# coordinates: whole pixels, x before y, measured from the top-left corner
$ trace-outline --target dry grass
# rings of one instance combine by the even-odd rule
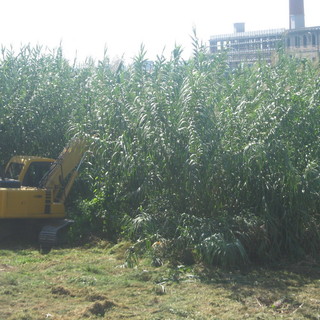
[[[159,268],[151,267],[150,260],[146,259],[141,260],[136,268],[125,268],[121,259],[128,244],[123,244],[113,247],[97,244],[96,247],[54,250],[48,255],[42,256],[33,248],[18,249],[14,248],[0,250],[0,320],[33,320],[48,319],[67,320],[92,319],[249,319],[320,319],[320,267],[315,263],[307,261],[297,264],[283,267],[277,270],[256,268],[252,270],[228,272],[223,270],[206,271],[198,266],[173,268],[163,266]]]

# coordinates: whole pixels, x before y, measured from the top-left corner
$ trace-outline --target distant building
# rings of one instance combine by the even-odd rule
[[[274,58],[274,54],[279,47],[283,40],[285,29],[267,30],[248,32],[239,32],[235,27],[235,33],[231,34],[211,36],[210,41],[210,52],[214,54],[224,51],[227,51],[227,62],[231,67],[235,67],[243,63],[252,64],[260,60],[264,60],[271,63]]]
[[[285,49],[288,55],[292,57],[304,58],[309,59],[315,63],[320,63],[320,26],[317,27],[313,27],[297,29],[294,29],[286,31],[284,38],[285,43],[284,44]]]
[[[245,23],[234,23],[234,34],[217,35],[210,37],[210,53],[215,54],[224,51],[227,53],[227,62],[231,67],[235,67],[241,64],[252,64],[257,61],[262,60],[266,61],[270,63],[277,59],[277,54],[278,49],[283,48],[286,53],[291,57],[304,58],[309,59],[315,63],[320,63],[320,27],[313,27],[305,28],[304,11],[304,0],[289,0],[290,13],[289,20],[290,29],[277,29],[245,32]]]

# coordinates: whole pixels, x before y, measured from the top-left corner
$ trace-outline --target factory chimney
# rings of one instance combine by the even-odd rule
[[[289,19],[289,21],[290,29],[294,29],[303,28],[305,27],[304,5],[304,0],[289,0],[290,21]]]
[[[238,33],[245,32],[245,23],[234,23],[234,33]]]

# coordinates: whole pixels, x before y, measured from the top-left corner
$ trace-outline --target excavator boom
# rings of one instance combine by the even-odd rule
[[[85,154],[86,148],[86,141],[79,138],[75,138],[69,142],[69,143],[64,149],[59,156],[56,161],[54,161],[47,173],[40,182],[40,187],[47,190],[51,190],[53,193],[53,200],[56,202],[63,202],[68,194],[77,175],[78,170],[83,160]]]

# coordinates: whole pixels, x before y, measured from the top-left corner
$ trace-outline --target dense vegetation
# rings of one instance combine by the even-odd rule
[[[130,65],[120,61],[111,63],[107,56],[100,62],[88,60],[81,65],[71,64],[63,57],[62,48],[50,52],[37,48],[24,47],[16,54],[3,48],[0,64],[0,133],[0,160],[5,161],[15,153],[37,154],[55,157],[69,138],[76,134],[84,134],[89,137],[92,153],[82,171],[81,182],[75,186],[70,210],[77,221],[73,229],[74,239],[94,234],[110,238],[129,237],[147,246],[159,240],[176,258],[186,262],[190,256],[199,258],[209,264],[238,265],[253,261],[270,261],[285,257],[296,258],[308,254],[316,256],[320,248],[320,89],[319,68],[306,61],[290,59],[280,54],[278,62],[274,65],[259,63],[249,68],[229,69],[223,56],[211,57],[195,38],[193,57],[187,61],[181,58],[181,48],[174,48],[171,59],[159,56],[153,65],[149,65],[143,48]]]

